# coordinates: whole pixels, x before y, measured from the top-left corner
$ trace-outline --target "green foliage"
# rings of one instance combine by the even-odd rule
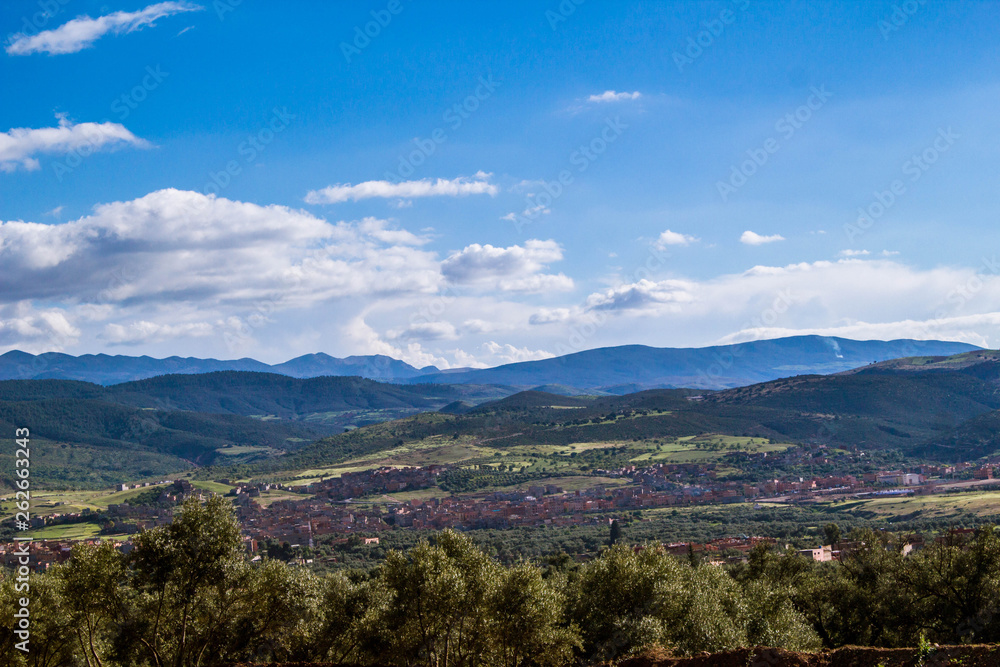
[[[450,469],[440,476],[439,485],[443,490],[455,493],[469,492],[488,487],[501,487],[527,483],[533,480],[543,478],[545,475],[526,473],[502,472],[492,468],[481,467],[477,469],[459,468]]]
[[[701,651],[715,651],[756,644],[782,646],[799,650],[817,647],[820,641],[784,591],[749,582],[742,585],[720,568],[710,565],[692,567],[656,548],[634,549],[619,544],[582,568],[575,590],[572,617],[579,622],[585,642],[585,652],[591,660],[610,660],[635,653],[646,647],[658,645],[689,654]]]
[[[841,532],[839,526],[835,523],[828,523],[824,528],[824,545],[832,545],[841,541]]]
[[[541,567],[522,560],[506,566],[461,534],[446,530],[403,551],[391,550],[380,567],[370,572],[340,571],[323,577],[273,559],[253,564],[244,557],[238,528],[226,501],[214,498],[203,505],[189,500],[171,525],[140,534],[133,552],[125,556],[109,544],[76,546],[69,563],[31,577],[31,655],[14,651],[14,614],[20,595],[11,576],[0,571],[0,661],[13,667],[192,667],[223,662],[324,661],[336,664],[546,667],[612,661],[657,647],[682,655],[759,645],[805,650],[849,644],[918,647],[918,659],[926,662],[937,643],[1000,641],[1000,538],[989,526],[970,536],[957,533],[908,555],[894,535],[854,530],[842,563],[823,563],[757,545],[744,565],[726,568],[710,564],[692,565],[654,545],[638,548],[618,543],[581,566],[564,554],[549,557]]]
[[[610,527],[608,543],[609,546],[613,546],[619,542],[622,538],[622,529],[617,519],[611,522]]]

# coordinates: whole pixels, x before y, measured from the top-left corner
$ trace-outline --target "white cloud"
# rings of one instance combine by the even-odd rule
[[[572,315],[571,309],[567,308],[541,308],[529,317],[529,324],[534,325],[541,325],[566,322]]]
[[[860,250],[846,249],[841,251],[840,251],[839,255],[843,257],[854,257],[867,256],[871,254],[869,250]]]
[[[281,206],[261,206],[179,190],[160,190],[136,200],[98,205],[92,215],[59,225],[24,222],[0,223],[0,261],[10,274],[0,300],[40,299],[98,303],[197,303],[201,308],[265,303],[301,307],[334,298],[434,292],[443,281],[435,254],[412,247],[421,240],[405,231],[389,229],[385,222],[367,219],[359,223],[330,223],[306,212]]]
[[[26,128],[14,128],[4,133],[0,133],[0,171],[12,172],[19,167],[29,170],[40,169],[40,163],[35,156],[39,154],[65,154],[86,150],[95,151],[107,148],[115,148],[128,145],[139,148],[146,148],[150,146],[147,142],[137,137],[121,124],[108,122],[98,123],[87,122],[75,124],[64,117],[59,117],[59,125],[55,127],[34,129]]]
[[[694,236],[672,231],[668,229],[661,233],[656,242],[657,246],[662,248],[667,246],[676,245],[685,246],[700,240]]]
[[[134,321],[124,325],[116,323],[107,324],[101,337],[112,345],[137,345],[163,341],[181,337],[201,337],[215,334],[215,327],[208,323],[200,322],[181,324],[163,324],[143,320]]]
[[[538,215],[551,213],[551,209],[544,205],[538,204],[540,205],[529,206],[519,215],[532,219]],[[499,219],[515,222],[518,218],[518,214],[514,212],[510,212]]]
[[[5,49],[9,55],[26,55],[36,53],[46,53],[53,55],[75,53],[89,47],[100,38],[110,33],[115,35],[131,33],[153,25],[158,19],[185,12],[200,11],[203,7],[186,2],[160,2],[135,12],[117,12],[96,18],[85,16],[78,17],[53,30],[42,31],[34,35],[14,34]]]
[[[748,230],[743,232],[740,238],[741,243],[755,246],[785,240],[782,236],[777,234],[771,235],[761,235]]]
[[[387,228],[389,222],[384,220],[369,217],[362,220],[358,226],[359,230],[377,240],[387,244],[410,246],[424,245],[428,242],[428,238],[418,236],[404,229],[393,229]]]
[[[708,280],[641,280],[591,294],[583,303],[583,311],[606,315],[603,334],[623,338],[620,342],[656,341],[654,326],[637,324],[636,317],[658,322],[675,335],[671,344],[681,344],[682,337],[694,334],[688,344],[704,345],[709,340],[755,339],[809,333],[877,338],[937,338],[978,343],[1000,343],[1000,321],[994,315],[995,304],[1000,300],[1000,264],[993,258],[978,269],[940,267],[928,270],[913,268],[887,259],[853,259],[755,267],[742,273],[724,275]]]
[[[483,344],[483,349],[489,353],[491,362],[497,365],[502,364],[522,362],[550,358],[556,355],[544,350],[532,350],[526,347],[519,348],[510,344],[501,344],[494,341],[490,341]]]
[[[425,179],[395,183],[387,181],[367,181],[355,185],[347,184],[336,184],[317,191],[310,191],[305,198],[306,202],[312,204],[330,204],[374,198],[399,198],[403,199],[436,196],[464,196],[478,194],[496,195],[500,189],[489,181],[490,174],[480,171],[472,177],[460,177],[453,179]]]
[[[439,340],[454,340],[458,338],[458,334],[455,326],[449,322],[445,321],[434,321],[432,322],[419,322],[411,324],[402,330],[393,330],[388,332],[387,336],[390,340],[405,339],[430,341]]]
[[[997,333],[1000,329],[1000,311],[981,314],[920,320],[908,319],[886,322],[875,322],[859,321],[836,326],[792,328],[780,327],[760,327],[744,329],[721,338],[718,344],[726,344],[790,336],[807,335],[833,336],[859,340],[893,340],[902,339],[959,341],[987,348],[996,347]]]
[[[28,352],[41,352],[58,350],[77,342],[82,332],[72,324],[64,311],[56,308],[36,309],[29,303],[25,301],[16,303],[0,306],[0,350],[18,349]]]
[[[357,354],[381,354],[402,360],[418,368],[432,365],[445,370],[451,366],[447,359],[425,351],[419,342],[411,342],[404,347],[397,347],[383,340],[375,330],[364,321],[364,313],[348,321],[344,328],[344,332],[347,338],[352,344]]]
[[[630,92],[617,92],[613,90],[607,90],[602,93],[591,95],[586,100],[591,103],[599,103],[616,102],[637,100],[643,95],[638,91]]]
[[[478,334],[490,333],[496,330],[499,326],[495,323],[491,322],[482,319],[475,318],[464,321],[462,327],[467,333]]]
[[[674,280],[655,281],[644,279],[635,283],[623,285],[592,294],[587,299],[586,308],[590,310],[644,310],[661,306],[688,303],[694,300],[694,285],[688,281]]]
[[[488,245],[472,244],[444,260],[441,266],[443,275],[452,283],[498,289],[502,291],[540,292],[569,290],[573,288],[573,281],[561,273],[557,275],[541,273],[548,264],[563,259],[562,249],[555,241],[531,239],[522,246],[516,245],[505,248]]]

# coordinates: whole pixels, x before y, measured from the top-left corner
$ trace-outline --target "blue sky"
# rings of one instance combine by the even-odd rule
[[[999,16],[993,3],[910,2],[509,2],[481,8],[464,3],[370,2],[104,2],[40,0],[2,3],[0,128],[0,349],[257,358],[274,363],[304,353],[389,354],[418,365],[492,365],[608,345],[693,346],[814,331],[856,338],[943,338],[1000,346],[998,199]]]

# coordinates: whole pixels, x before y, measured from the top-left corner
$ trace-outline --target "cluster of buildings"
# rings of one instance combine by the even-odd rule
[[[735,503],[779,497],[792,502],[814,501],[821,497],[901,493],[932,493],[947,490],[938,486],[949,478],[992,480],[993,463],[920,466],[909,470],[888,470],[858,475],[833,475],[771,479],[753,483],[727,479],[716,463],[658,463],[646,466],[629,465],[615,470],[595,470],[594,474],[629,480],[630,484],[614,487],[601,486],[568,492],[556,484],[535,484],[524,490],[415,499],[402,502],[385,497],[374,503],[353,500],[406,491],[435,488],[447,466],[384,468],[348,473],[300,487],[265,483],[237,484],[227,493],[235,504],[251,553],[259,540],[270,539],[295,545],[312,545],[320,535],[370,533],[394,529],[502,529],[525,526],[566,526],[608,523],[608,515],[650,508]],[[191,495],[208,496],[185,480],[162,483],[156,502],[111,504],[105,514],[114,534],[132,533],[170,523],[175,506]],[[762,538],[740,538],[732,542],[668,545],[669,550],[686,549],[686,553],[711,554],[728,549],[748,550]],[[39,564],[60,562],[69,555],[67,542],[35,542]],[[32,518],[32,527],[91,519],[76,513]],[[262,493],[274,490],[303,493],[302,498],[278,500],[266,506],[258,502]],[[837,545],[803,551],[816,560],[837,560],[840,550]],[[768,454],[739,452],[745,463],[764,460]],[[814,459],[823,453],[797,451],[777,455]],[[0,562],[5,558],[11,549],[0,546]]]
[[[717,464],[674,464],[660,463],[645,467],[627,466],[614,470],[594,471],[607,476],[629,478],[641,488],[671,493],[675,501],[655,501],[670,504],[726,503],[788,495],[792,499],[814,499],[818,495],[844,494],[853,495],[905,493],[934,493],[950,489],[944,484],[952,484],[960,480],[994,480],[994,464],[989,462],[948,465],[922,465],[910,470],[887,470],[857,475],[786,476],[753,483],[730,481],[719,478]],[[763,453],[747,455],[759,457],[767,456]]]
[[[34,571],[44,571],[56,564],[64,562],[69,559],[73,544],[67,541],[32,541],[25,547],[15,543],[0,543],[0,565],[9,568],[15,568],[21,564],[23,555],[23,549],[27,549],[31,566]]]

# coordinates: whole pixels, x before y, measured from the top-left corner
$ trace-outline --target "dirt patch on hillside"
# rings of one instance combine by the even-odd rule
[[[616,667],[950,667],[997,667],[1000,663],[1000,645],[965,645],[961,646],[940,646],[921,660],[917,649],[887,649],[849,646],[818,653],[803,653],[771,648],[747,648],[712,654],[707,653],[683,658],[671,658],[659,650],[617,663]],[[218,667],[347,667],[330,663],[297,662],[293,663],[229,663]]]
[[[645,655],[620,662],[617,667],[947,667],[953,665],[965,667],[995,667],[1000,664],[1000,645],[968,645],[964,646],[943,646],[936,649],[921,660],[917,649],[886,649],[850,646],[818,653],[803,653],[771,648],[742,649],[714,654],[704,654],[683,658],[673,658],[657,655]]]

